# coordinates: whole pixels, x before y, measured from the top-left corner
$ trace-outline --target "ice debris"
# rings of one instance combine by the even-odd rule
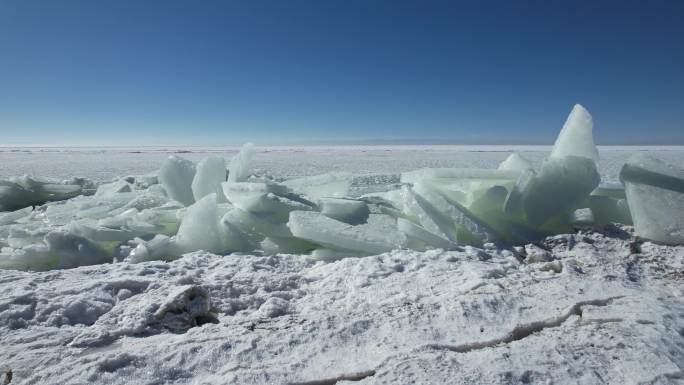
[[[0,212],[11,211],[31,206],[41,205],[47,202],[66,200],[84,194],[88,194],[93,191],[84,188],[83,184],[71,183],[70,181],[58,182],[36,179],[27,176],[23,176],[0,181]]]
[[[684,244],[684,171],[643,156],[630,159],[621,171],[622,184],[602,184],[597,169],[598,154],[592,138],[593,123],[588,111],[578,105],[573,108],[549,156],[537,171],[520,154],[511,154],[497,169],[433,168],[403,172],[399,189],[353,198],[347,197],[353,175],[341,172],[297,178],[279,182],[265,175],[251,175],[249,164],[255,149],[248,143],[227,165],[223,157],[209,157],[196,164],[177,156],[171,156],[163,164],[158,176],[126,177],[95,187],[80,179],[57,184],[24,177],[0,182],[0,268],[42,270],[125,260],[132,262],[175,259],[187,252],[202,250],[215,253],[248,252],[268,254],[285,253],[310,254],[312,259],[328,260],[381,253],[400,248],[423,250],[434,248],[457,249],[464,245],[528,244],[547,235],[570,232],[575,228],[604,226],[612,222],[634,223],[636,235],[661,243]]]

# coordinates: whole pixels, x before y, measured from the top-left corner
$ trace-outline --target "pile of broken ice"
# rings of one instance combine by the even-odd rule
[[[626,163],[621,172],[622,185],[601,185],[597,168],[598,152],[594,143],[592,118],[584,108],[576,104],[562,129],[550,155],[537,171],[519,154],[512,154],[496,169],[471,169],[457,168],[423,169],[402,173],[400,189],[348,199],[351,174],[335,173],[278,182],[266,176],[251,175],[248,169],[254,148],[248,144],[228,163],[221,157],[208,157],[197,164],[174,155],[166,160],[157,176],[131,177],[100,185],[90,197],[84,182],[55,184],[24,178],[0,183],[0,210],[7,211],[0,214],[0,268],[41,270],[125,260],[133,262],[176,258],[185,253],[200,250],[215,253],[246,252],[311,254],[313,258],[324,260],[381,253],[399,248],[422,250],[433,248],[453,249],[458,245],[521,244],[552,234],[570,232],[577,227],[602,226],[612,222],[634,224],[636,235],[661,243],[684,244],[684,171],[640,155]]]

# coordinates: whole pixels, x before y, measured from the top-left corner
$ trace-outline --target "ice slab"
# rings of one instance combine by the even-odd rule
[[[176,156],[171,156],[163,163],[159,173],[159,180],[170,198],[175,200],[187,206],[192,205],[195,201],[192,189],[192,184],[196,171],[195,164],[189,160]]]
[[[40,271],[54,269],[59,267],[59,259],[50,253],[46,244],[37,244],[17,249],[12,249],[4,248],[0,253],[0,269],[27,270]]]
[[[599,185],[600,176],[592,159],[570,155],[559,158],[549,158],[543,164],[539,174],[529,180],[522,192],[522,206],[528,223],[533,226],[540,226],[553,217],[568,211],[576,206],[583,200]]]
[[[561,158],[567,156],[584,157],[592,160],[597,163],[599,159],[598,151],[594,143],[593,136],[593,119],[587,110],[577,103],[573,108],[567,119],[556,140],[550,156],[550,158]]]
[[[226,176],[227,172],[225,159],[221,157],[211,156],[202,160],[197,164],[196,173],[192,182],[191,187],[195,201],[198,200],[212,193],[216,193],[219,203],[224,197],[221,187],[221,183],[226,181]]]
[[[141,239],[139,243],[128,256],[128,262],[135,263],[154,260],[166,260],[175,259],[178,252],[178,248],[173,238],[160,234],[156,234],[150,241],[142,241]]]
[[[222,222],[227,222],[238,228],[253,240],[257,242],[260,242],[267,237],[280,239],[291,238],[292,234],[285,224],[276,220],[269,215],[262,215],[248,212],[238,208],[235,208],[228,211],[222,218]]]
[[[48,247],[48,252],[51,257],[57,258],[59,268],[70,268],[80,266],[99,264],[112,261],[112,256],[92,242],[85,238],[66,231],[55,231],[48,233],[45,237],[45,241]]]
[[[0,225],[6,225],[14,223],[17,221],[30,215],[33,211],[32,207],[27,207],[22,209],[21,209],[10,212],[0,213]]]
[[[624,183],[627,200],[634,224],[636,236],[666,244],[684,244],[684,171],[654,158],[641,154],[636,154],[623,167],[620,174],[621,181]]]
[[[354,225],[363,223],[367,221],[370,211],[366,203],[363,201],[351,199],[335,198],[321,198],[318,202],[322,213],[329,217],[346,223]]]
[[[419,250],[424,250],[432,248],[440,248],[446,250],[454,250],[458,249],[457,244],[443,237],[433,233],[418,225],[404,218],[397,218],[397,226],[400,232],[404,233],[408,237],[407,245],[409,248]]]
[[[499,164],[498,169],[501,170],[518,171],[520,172],[533,169],[532,165],[530,161],[526,159],[518,153],[511,153],[505,160]]]
[[[287,226],[295,236],[329,248],[363,252],[374,254],[386,252],[403,246],[407,238],[397,230],[395,219],[389,216],[378,214],[370,214],[368,223],[354,226],[335,220],[317,212],[305,211],[292,211]]]
[[[247,181],[249,174],[249,166],[254,153],[254,147],[252,143],[245,143],[242,147],[239,153],[230,160],[228,182],[242,182]]]
[[[128,192],[132,192],[133,188],[132,184],[127,181],[123,179],[121,179],[114,182],[105,184],[101,184],[97,189],[95,195],[98,196],[109,195],[119,193]]]
[[[602,183],[593,191],[591,193],[592,196],[598,196],[609,197],[617,199],[626,199],[624,184],[617,182],[609,182],[607,183]]]
[[[603,226],[609,223],[617,223],[629,225],[633,224],[630,211],[626,199],[618,199],[607,196],[595,195],[590,195],[588,198],[588,204],[594,216],[596,225]]]
[[[450,180],[516,180],[521,172],[517,170],[501,169],[497,170],[493,169],[461,168],[426,168],[417,170],[401,173],[401,183],[414,183],[426,180],[435,180],[440,182],[445,179]]]
[[[290,212],[294,210],[310,210],[314,209],[316,205],[294,194],[289,192],[285,186],[273,183],[235,182],[225,182],[221,185],[226,198],[236,207],[249,212],[261,214],[270,214],[275,220],[282,221],[286,221]]]
[[[459,202],[450,198],[440,190],[435,188],[428,182],[421,182],[414,185],[417,201],[422,208],[433,218],[447,238],[459,244],[469,244],[480,245],[487,242],[494,242],[501,239],[501,235],[476,216],[466,207]],[[430,228],[423,226],[431,232]]]
[[[13,178],[9,180],[0,180],[0,212],[5,211],[12,211],[30,206],[42,205],[47,202],[66,200],[77,196],[82,193],[82,187],[78,185],[61,184],[48,181],[39,180],[26,176]]]
[[[240,236],[235,234],[232,227],[224,226],[220,219],[223,215],[217,205],[216,194],[211,193],[189,207],[182,220],[176,238],[176,243],[179,249],[182,253],[201,250],[217,253],[240,250],[243,244],[235,240]]]
[[[298,193],[303,194],[313,200],[325,197],[336,197],[338,198],[347,196],[352,182],[352,174],[345,172],[334,172],[320,175],[291,179],[284,181],[283,184]]]

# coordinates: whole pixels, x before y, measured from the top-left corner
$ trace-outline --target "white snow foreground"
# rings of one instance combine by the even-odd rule
[[[569,233],[578,228],[600,228],[610,223],[634,224],[637,236],[665,244],[684,244],[684,171],[650,158],[636,157],[626,163],[620,176],[624,185],[602,185],[597,169],[598,153],[593,140],[593,120],[584,107],[574,106],[548,157],[537,171],[521,155],[513,154],[496,169],[460,168],[439,168],[421,169],[402,173],[400,189],[348,198],[352,174],[343,172],[279,181],[250,174],[249,167],[255,149],[249,143],[229,162],[215,155],[196,163],[176,156],[168,157],[157,176],[129,177],[98,186],[93,196],[79,195],[84,188],[77,184],[54,184],[33,182],[30,178],[0,185],[0,210],[53,200],[34,209],[26,207],[0,214],[0,269],[45,270],[120,261],[172,260],[195,250],[221,254],[244,252],[272,255],[280,253],[308,254],[325,261],[356,256],[372,255],[398,249],[426,250],[439,248],[449,250],[464,245],[480,246],[490,242],[500,245],[524,244],[554,234]]]
[[[399,384],[548,383],[665,384],[684,383],[684,300],[684,248],[635,242],[630,228],[622,227],[605,233],[587,232],[549,237],[539,244],[507,249],[466,247],[464,251],[398,251],[328,263],[317,262],[305,256],[287,255],[274,256],[190,254],[172,262],[116,263],[47,272],[0,271],[0,362],[3,370],[12,370],[12,384]]]

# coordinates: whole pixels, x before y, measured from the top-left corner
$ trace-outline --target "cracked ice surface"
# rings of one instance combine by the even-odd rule
[[[38,273],[0,271],[0,363],[13,370],[13,384],[84,383],[109,384],[204,384],[227,383],[252,384],[331,384],[357,380],[359,384],[528,383],[681,383],[684,364],[683,311],[684,248],[635,242],[630,227],[612,228],[604,233],[590,232],[549,237],[537,246],[509,249],[467,247],[462,251],[399,251],[325,264],[295,255],[274,256],[190,254],[171,262],[117,263]]]

